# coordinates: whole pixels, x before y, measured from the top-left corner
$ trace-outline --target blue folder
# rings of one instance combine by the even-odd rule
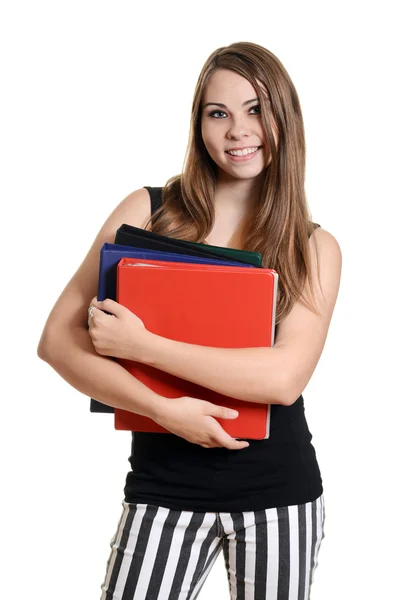
[[[135,248],[109,243],[104,243],[100,251],[100,259],[98,285],[98,292],[97,296],[99,301],[109,298],[116,300],[116,289],[117,265],[122,257],[152,260],[160,260],[168,262],[176,262],[202,264],[256,268],[254,265],[246,264],[242,262],[229,261],[203,257],[185,255],[168,252]]]

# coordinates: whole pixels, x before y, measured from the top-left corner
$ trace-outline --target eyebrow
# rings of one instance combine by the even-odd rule
[[[225,104],[213,102],[207,102],[203,107],[203,109],[210,105],[215,105],[223,108],[227,108],[227,106]],[[246,105],[251,103],[255,101],[259,101],[259,98],[258,97],[245,101],[242,105],[242,106],[246,106]]]

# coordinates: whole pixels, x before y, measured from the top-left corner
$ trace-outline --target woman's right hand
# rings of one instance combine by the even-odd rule
[[[155,418],[156,422],[171,432],[193,443],[198,444],[206,448],[223,447],[233,450],[243,449],[249,446],[249,443],[245,441],[238,441],[230,436],[222,427],[214,417],[230,419],[238,417],[238,412],[228,408],[220,406],[204,400],[190,397],[181,397],[177,398],[166,398],[162,406],[162,410],[159,415]]]

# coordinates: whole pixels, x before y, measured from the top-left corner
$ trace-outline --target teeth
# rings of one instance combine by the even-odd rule
[[[238,150],[228,151],[229,154],[236,156],[244,156],[250,153],[253,153],[259,149],[256,147],[254,148],[245,149],[242,151],[243,150]]]

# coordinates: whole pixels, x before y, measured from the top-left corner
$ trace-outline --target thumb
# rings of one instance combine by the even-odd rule
[[[233,419],[237,418],[239,414],[237,410],[231,409],[227,407],[219,406],[215,406],[215,410],[212,414],[212,416],[215,416],[221,418],[229,419]]]
[[[125,308],[125,307],[121,305],[115,301],[109,298],[107,298],[101,301],[96,300],[93,304],[97,308],[118,317],[121,316]]]

